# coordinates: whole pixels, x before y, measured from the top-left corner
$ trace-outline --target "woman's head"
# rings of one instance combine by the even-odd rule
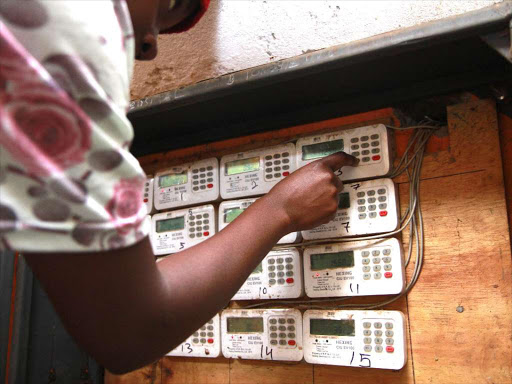
[[[130,13],[134,30],[136,45],[135,49],[136,53],[136,59],[141,60],[151,60],[155,58],[157,54],[157,37],[160,32],[171,31],[175,28],[194,17],[208,2],[203,0],[126,0]]]

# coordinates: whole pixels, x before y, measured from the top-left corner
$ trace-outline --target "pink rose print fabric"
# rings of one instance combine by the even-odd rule
[[[132,73],[133,37],[129,15],[124,1],[68,2],[27,0],[23,2],[0,2],[0,249],[12,249],[25,252],[90,252],[127,247],[146,237],[149,231],[149,222],[143,201],[144,173],[127,148],[133,137],[133,131],[125,115],[129,100],[129,81]]]

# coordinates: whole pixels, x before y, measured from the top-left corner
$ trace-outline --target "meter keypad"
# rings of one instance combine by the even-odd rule
[[[146,203],[148,202],[149,194],[150,181],[146,181],[145,184],[144,194],[144,198],[143,202]]]
[[[197,345],[212,344],[215,342],[214,331],[213,333],[214,328],[212,324],[213,324],[213,320],[209,320],[207,324],[203,325],[200,329],[193,334],[192,343],[193,344]]]
[[[265,156],[266,163],[265,164],[265,181],[272,181],[289,175],[289,170],[290,168],[289,163],[290,161],[289,156],[290,156],[289,152],[285,152],[281,153],[277,153],[273,155],[269,155]]]
[[[354,137],[349,141],[353,144],[350,147],[351,151],[351,155],[356,157],[366,164],[375,163],[379,162],[381,159],[380,153],[381,149],[381,143],[379,134],[373,134],[369,136],[365,135],[360,137]]]
[[[278,257],[268,257],[267,260],[268,278],[269,276],[269,285],[290,285],[294,283],[293,275],[293,271],[294,265],[292,257],[284,257],[280,256]],[[277,274],[278,280],[275,279],[276,275],[276,264],[277,266]],[[286,279],[284,278],[286,275]]]
[[[387,188],[380,188],[376,190],[372,189],[365,191],[361,191],[357,193],[357,202],[359,215],[359,219],[363,220],[367,218],[374,219],[378,217],[384,217],[388,215],[387,208]],[[368,212],[370,213],[368,215],[362,212]],[[376,205],[377,200],[380,204]],[[362,197],[369,197],[366,199]]]
[[[383,249],[381,248],[377,249],[361,251],[362,261],[363,280],[369,280],[373,277],[375,279],[381,279],[382,275],[380,271],[383,269],[385,271],[384,276],[386,278],[391,278],[392,276],[391,252],[391,248],[387,247]],[[371,271],[375,272],[372,276]],[[370,268],[370,261],[372,265]],[[387,255],[382,257],[381,255]],[[383,265],[380,265],[382,261]]]
[[[189,215],[188,228],[190,238],[194,238],[198,237],[199,238],[204,236],[206,237],[210,235],[209,228],[210,230],[210,226],[209,213],[201,214]]]
[[[279,331],[277,332],[272,332],[269,334],[270,338],[270,344],[275,346],[278,345],[282,347],[292,347],[292,348],[296,346],[295,322],[295,318],[275,317],[270,317],[268,321],[269,321],[269,331]],[[277,327],[276,324],[280,324]]]
[[[388,353],[394,353],[394,337],[393,339],[394,334],[392,330],[393,326],[392,322],[388,321],[384,324],[385,332],[382,331],[383,326],[382,322],[376,321],[373,322],[369,321],[364,321],[363,326],[364,330],[363,331],[364,339],[363,337],[364,349],[365,352],[370,352],[373,350],[378,353],[382,353],[384,350]],[[372,339],[372,329],[374,337]],[[384,332],[385,339],[382,337]]]
[[[213,170],[213,166],[209,166],[205,168],[204,167],[191,169],[193,174],[192,179],[193,179],[192,184],[192,192],[200,192],[214,187]]]

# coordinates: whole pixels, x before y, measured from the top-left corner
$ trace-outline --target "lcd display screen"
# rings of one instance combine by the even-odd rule
[[[344,251],[342,252],[331,253],[315,254],[310,255],[311,270],[314,271],[327,269],[342,268],[347,268],[354,267],[354,251]]]
[[[226,209],[224,212],[224,219],[225,223],[230,223],[236,219],[244,210],[245,209],[237,208]]]
[[[344,150],[344,141],[341,139],[337,140],[329,141],[308,145],[302,147],[302,160],[310,160],[325,157],[334,153]]]
[[[310,334],[320,336],[355,336],[355,321],[348,319],[339,320],[323,319],[316,319],[310,318]]]
[[[185,219],[184,215],[179,217],[162,220],[157,221],[156,224],[156,232],[159,233],[163,232],[172,231],[183,230],[185,226]]]
[[[263,333],[264,330],[263,319],[262,317],[227,317],[227,333]]]
[[[260,157],[252,157],[254,158],[243,159],[229,162],[225,164],[225,171],[226,175],[232,175],[249,172],[255,171],[259,170],[260,166]]]
[[[251,274],[255,274],[262,273],[263,271],[263,267],[261,262],[254,270]]]
[[[188,180],[187,172],[186,171],[182,173],[177,173],[164,175],[159,177],[159,187],[167,187],[185,184]]]
[[[339,198],[338,209],[345,209],[350,208],[350,195],[348,192],[344,192],[339,194]]]

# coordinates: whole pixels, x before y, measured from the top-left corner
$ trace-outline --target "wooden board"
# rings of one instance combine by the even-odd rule
[[[162,359],[162,384],[214,384],[229,383],[229,373],[230,360],[224,358],[210,359],[190,358],[166,357]]]
[[[510,245],[496,111],[493,103],[478,101],[450,107],[448,111],[451,144],[449,153],[430,157],[426,163],[421,185],[421,198],[425,221],[426,238],[425,247],[426,260],[419,283],[408,296],[412,351],[416,383],[512,383],[512,294]]]
[[[161,368],[162,364],[160,359],[160,361],[156,362],[138,370],[127,374],[121,375],[115,375],[106,370],[105,371],[105,376],[104,383],[106,384],[110,383],[129,384],[162,384],[162,377]]]
[[[401,310],[406,314],[408,335],[408,364],[401,371],[392,371],[289,363],[217,359],[202,359],[166,358],[161,361],[161,378],[154,383],[198,383],[225,384],[266,383],[356,384],[363,383],[391,383],[478,384],[485,383],[512,384],[512,274],[509,232],[496,111],[493,103],[488,101],[473,101],[448,108],[449,123],[448,128],[440,132],[425,158],[421,181],[421,197],[425,227],[425,265],[419,281],[411,294],[388,307]],[[122,376],[107,375],[106,384],[149,382],[138,372]],[[401,209],[405,210],[408,199],[408,184],[405,176],[396,179],[399,185]],[[284,141],[288,135],[310,129],[314,131],[323,129],[320,123],[307,128],[295,128],[275,136]],[[250,140],[239,145],[262,146],[270,139],[262,135],[261,140]],[[383,119],[394,119],[382,112],[371,116]],[[164,154],[159,160],[170,161],[174,154]],[[155,167],[156,157],[146,161],[146,166]],[[403,238],[407,249],[407,230]],[[219,146],[219,152],[226,151],[226,147]],[[216,151],[207,154],[218,156]]]

